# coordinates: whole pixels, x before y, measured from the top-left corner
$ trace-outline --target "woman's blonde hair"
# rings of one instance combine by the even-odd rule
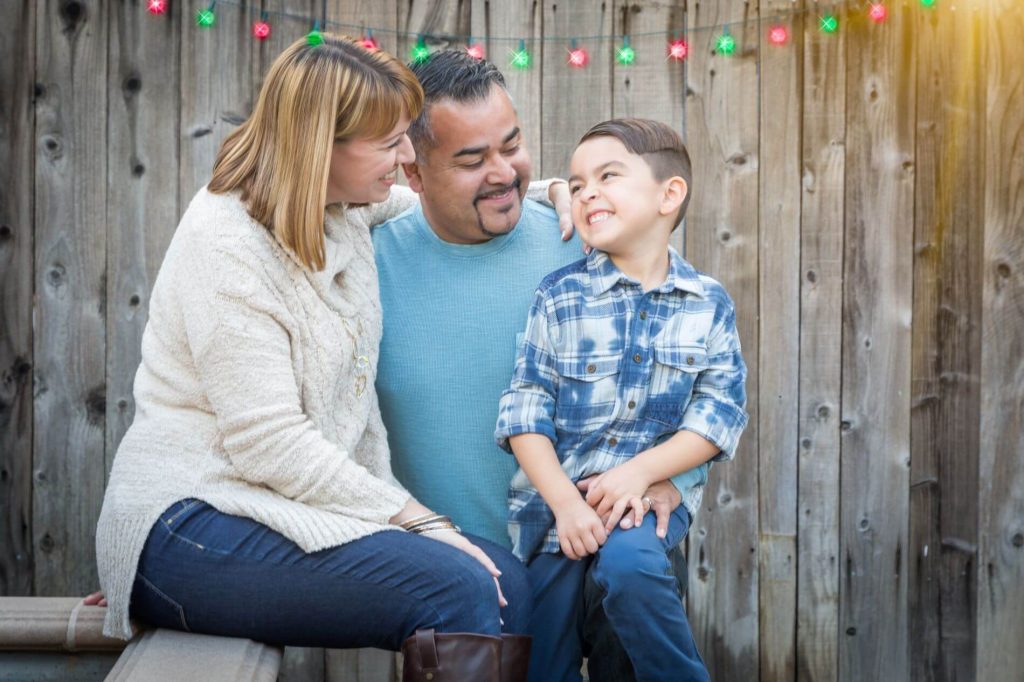
[[[381,138],[392,131],[403,114],[414,120],[423,107],[423,92],[415,76],[402,63],[384,52],[367,50],[350,38],[324,33],[319,44],[305,37],[295,42],[274,60],[264,81],[253,113],[240,127],[230,133],[221,145],[208,189],[216,194],[239,190],[251,216],[265,226],[311,270],[320,270],[325,266],[324,215],[333,144],[354,138]]]

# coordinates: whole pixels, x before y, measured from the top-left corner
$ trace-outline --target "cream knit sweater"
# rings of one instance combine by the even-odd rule
[[[150,529],[169,505],[184,498],[200,498],[223,512],[255,519],[289,538],[307,552],[338,545],[389,527],[387,522],[411,497],[393,477],[374,385],[382,318],[369,227],[399,213],[416,200],[409,190],[395,188],[388,202],[345,212],[332,206],[326,218],[326,269],[309,273],[263,226],[251,219],[237,195],[214,195],[203,189],[195,196],[177,228],[154,285],[142,346],[142,361],[135,379],[136,416],[118,449],[103,504],[96,537],[99,577],[109,603],[104,634],[129,639],[129,604],[137,563]]]

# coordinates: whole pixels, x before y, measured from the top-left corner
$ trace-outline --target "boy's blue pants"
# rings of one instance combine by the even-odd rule
[[[584,577],[591,562],[593,579],[606,591],[603,606],[608,620],[618,636],[633,665],[637,679],[643,681],[670,680],[674,682],[709,681],[708,672],[697,650],[667,553],[684,539],[689,527],[689,514],[681,504],[671,515],[667,537],[656,537],[656,519],[653,513],[646,514],[640,527],[628,530],[614,529],[596,555],[575,562],[560,554],[538,554],[529,562],[528,571],[534,598],[534,608],[529,631],[534,636],[530,669],[530,682],[580,681],[581,649]]]

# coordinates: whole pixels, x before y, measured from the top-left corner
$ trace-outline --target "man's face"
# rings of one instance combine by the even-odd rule
[[[436,145],[419,155],[418,162],[404,166],[411,188],[420,193],[425,214],[435,232],[445,241],[465,244],[480,243],[510,232],[518,222],[530,177],[530,158],[523,141],[516,113],[506,92],[496,84],[486,99],[467,103],[455,103],[447,99],[433,104],[428,113]]]

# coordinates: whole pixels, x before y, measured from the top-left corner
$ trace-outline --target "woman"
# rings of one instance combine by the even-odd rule
[[[109,603],[104,632],[112,637],[130,638],[129,615],[156,626],[299,646],[399,648],[418,629],[481,635],[440,635],[453,663],[480,667],[448,670],[457,679],[491,679],[500,667],[526,669],[527,639],[500,635],[525,632],[531,604],[524,569],[508,552],[481,539],[464,537],[452,523],[418,504],[393,476],[373,383],[382,321],[369,227],[406,208],[410,197],[389,196],[398,165],[415,157],[405,130],[422,108],[422,92],[413,74],[388,54],[367,51],[350,40],[323,34],[321,42],[303,39],[290,46],[271,66],[251,117],[224,140],[208,187],[199,191],[182,218],[154,285],[135,388],[136,416],[116,455],[97,531],[98,572]],[[417,665],[418,655],[406,655],[407,667]]]

